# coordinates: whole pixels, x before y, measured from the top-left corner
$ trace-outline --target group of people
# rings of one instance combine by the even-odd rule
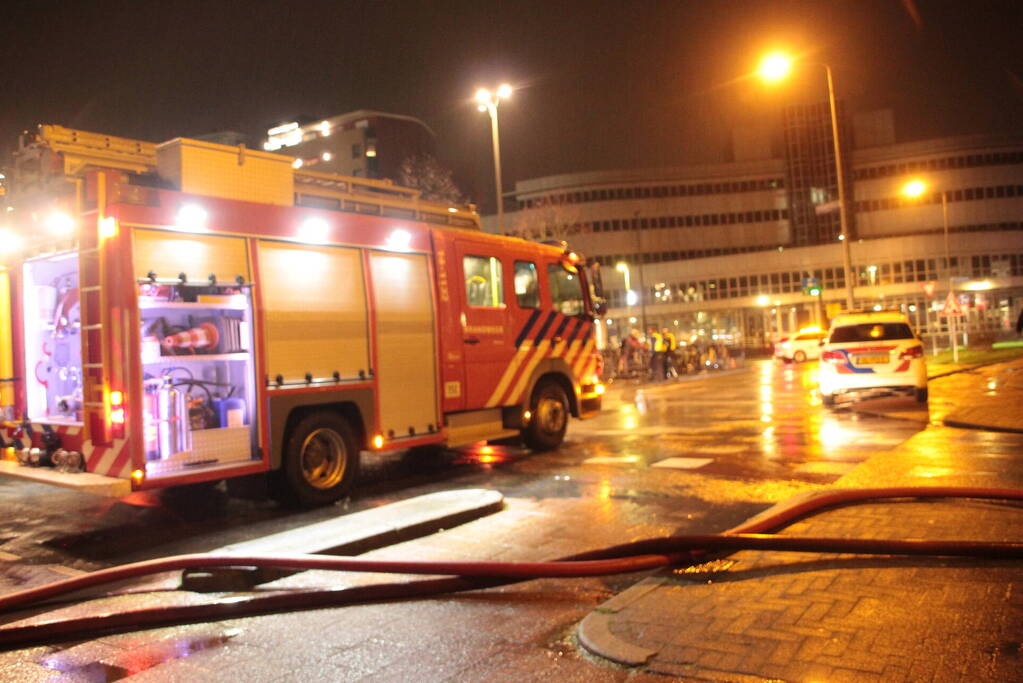
[[[636,327],[623,337],[618,348],[618,357],[614,366],[617,376],[624,377],[646,375],[651,379],[660,380],[691,373],[704,369],[717,368],[729,360],[728,348],[720,344],[680,344],[675,336],[667,326],[659,330],[654,326],[649,326],[645,337]]]

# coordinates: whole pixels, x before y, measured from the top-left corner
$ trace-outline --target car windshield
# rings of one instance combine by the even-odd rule
[[[896,322],[888,322],[886,323],[867,323],[838,327],[831,333],[829,343],[868,342],[872,341],[906,339],[915,338],[909,324]]]

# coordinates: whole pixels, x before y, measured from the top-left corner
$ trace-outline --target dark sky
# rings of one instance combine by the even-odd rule
[[[0,7],[0,151],[9,151],[19,131],[43,122],[156,141],[230,128],[258,138],[269,125],[302,114],[320,118],[365,107],[420,117],[438,133],[440,156],[457,167],[463,183],[489,211],[493,176],[488,121],[470,102],[475,87],[508,81],[519,89],[501,108],[501,136],[506,190],[517,180],[564,172],[726,160],[731,128],[774,118],[782,104],[806,97],[825,98],[823,71],[808,65],[790,85],[769,89],[747,75],[765,48],[781,45],[833,65],[838,93],[856,109],[893,108],[899,140],[991,131],[1023,131],[1023,1],[1019,0],[775,0],[569,0],[563,1],[416,0],[263,2],[140,0],[69,2],[6,0]]]

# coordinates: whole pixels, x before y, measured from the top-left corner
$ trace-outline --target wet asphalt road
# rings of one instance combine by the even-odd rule
[[[461,451],[449,464],[424,472],[415,471],[400,455],[368,456],[359,493],[344,505],[307,512],[285,511],[266,501],[230,498],[220,489],[136,495],[128,501],[110,501],[27,483],[0,481],[0,508],[5,512],[0,541],[0,589],[10,592],[24,573],[62,566],[86,569],[181,552],[198,552],[429,492],[453,488],[494,488],[505,494],[507,510],[443,534],[377,551],[374,556],[396,558],[545,559],[655,535],[718,532],[802,490],[828,485],[870,454],[892,450],[927,425],[823,409],[814,395],[814,364],[792,365],[757,360],[747,368],[658,385],[612,389],[601,417],[572,425],[565,446],[548,454],[530,454],[511,447]],[[403,680],[517,680],[543,678],[563,680],[659,680],[656,676],[608,668],[581,655],[572,640],[573,627],[592,609],[642,578],[634,574],[588,579],[543,580],[458,596],[241,619],[115,636],[98,645],[31,650],[0,656],[0,664],[92,667],[98,680],[119,680],[127,671],[116,659],[146,660],[131,680]],[[287,588],[378,580],[308,571],[285,580]]]
[[[467,450],[451,455],[450,462],[423,471],[397,454],[364,456],[362,485],[353,499],[334,507],[310,511],[283,510],[261,498],[257,487],[252,500],[230,497],[222,486],[135,494],[120,502],[30,483],[0,480],[0,505],[5,512],[0,532],[0,551],[12,560],[35,564],[50,563],[85,569],[180,552],[199,552],[397,500],[443,489],[479,487],[500,490],[506,497],[539,501],[599,499],[622,514],[658,521],[664,530],[718,531],[804,489],[831,483],[871,452],[894,448],[922,427],[913,423],[823,410],[813,392],[815,364],[798,365],[756,360],[747,368],[656,385],[614,388],[608,395],[602,416],[585,422],[573,422],[564,447],[551,453],[533,454],[511,447],[496,446],[489,452]]]

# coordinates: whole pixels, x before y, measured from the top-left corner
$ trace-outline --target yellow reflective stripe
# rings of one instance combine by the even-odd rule
[[[537,347],[536,352],[530,360],[515,386],[507,401],[508,405],[517,403],[525,388],[525,386],[531,376],[533,371],[540,361],[545,357],[549,342],[548,340],[543,340]]]
[[[485,405],[485,407],[495,407],[515,375],[518,368],[523,361],[528,356],[533,344],[531,340],[525,340],[517,350],[511,361],[502,376],[500,381]]]

